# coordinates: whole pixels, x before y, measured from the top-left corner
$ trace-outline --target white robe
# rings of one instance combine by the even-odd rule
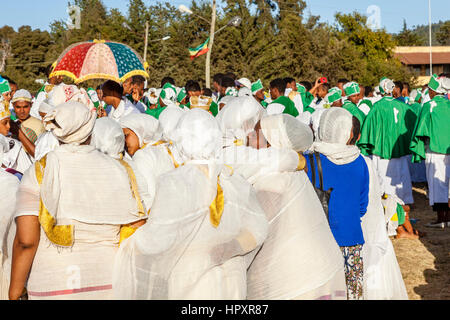
[[[7,300],[9,287],[12,244],[15,232],[15,224],[13,220],[13,216],[15,211],[16,201],[16,196],[20,181],[15,176],[0,169],[0,190],[2,190],[2,195],[0,203],[0,300]]]
[[[132,113],[142,113],[127,99],[123,99],[125,100],[122,100],[117,108],[112,107],[110,113],[109,111],[108,117],[119,122],[121,118],[122,118]]]
[[[426,174],[428,183],[429,195],[428,193],[430,207],[431,206],[436,203],[447,203],[449,198],[448,196],[450,173],[450,155],[440,154],[433,152],[427,148],[425,164],[426,168]]]
[[[362,219],[362,227],[365,243],[363,246],[362,255],[364,266],[364,280],[363,295],[365,300],[407,300],[408,296],[392,243],[388,236],[386,225],[386,219],[381,198],[382,194],[380,190],[377,174],[370,158],[364,157],[368,167],[370,180],[369,191],[369,202],[367,212]]]
[[[408,156],[404,156],[400,158],[388,159],[383,159],[376,155],[372,155],[373,164],[377,171],[379,180],[381,185],[381,192],[388,194],[395,195],[401,199],[406,204],[413,204],[414,202],[412,191],[412,186],[410,173],[408,163]]]
[[[203,173],[198,165],[188,164],[162,175],[158,179],[156,196],[148,222],[122,243],[116,258],[113,286],[116,299],[125,299],[140,300],[144,299],[213,300],[246,299],[246,266],[244,256],[262,244],[267,234],[267,220],[252,187],[235,173],[231,176],[219,167],[215,169],[210,167]],[[218,228],[211,225],[209,207],[217,193],[217,174],[220,174],[220,183],[224,193],[224,209]],[[213,172],[208,178],[207,171]]]

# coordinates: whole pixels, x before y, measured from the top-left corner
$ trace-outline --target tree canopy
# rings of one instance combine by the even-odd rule
[[[231,71],[238,75],[256,81],[259,77],[266,86],[273,78],[290,76],[299,81],[305,80],[313,81],[320,76],[327,76],[332,83],[343,77],[365,85],[375,85],[384,75],[407,83],[415,80],[414,76],[393,55],[392,51],[402,37],[408,36],[406,26],[402,36],[393,37],[384,30],[373,31],[367,25],[367,17],[356,12],[349,14],[336,13],[337,24],[333,26],[319,22],[319,16],[305,17],[306,2],[301,0],[226,0],[219,11],[216,30],[224,26],[235,16],[243,18],[240,27],[226,27],[216,35],[212,55],[211,74]],[[81,29],[70,29],[64,20],[50,22],[50,31],[33,30],[28,26],[21,27],[17,32],[7,26],[0,29],[0,39],[9,43],[11,50],[5,58],[5,70],[0,72],[16,81],[20,86],[33,91],[41,86],[34,80],[45,77],[45,68],[56,60],[66,47],[74,43],[98,38],[125,43],[143,56],[145,25],[149,21],[149,40],[147,58],[149,65],[149,86],[158,86],[163,77],[170,76],[177,80],[177,86],[182,86],[189,79],[198,80],[203,86],[205,82],[205,55],[190,61],[188,49],[203,43],[209,36],[210,24],[197,16],[210,19],[212,9],[210,2],[193,0],[190,6],[195,15],[183,14],[169,2],[160,2],[147,6],[143,0],[129,0],[128,11],[125,15],[117,9],[107,9],[101,0],[73,0],[70,4],[81,7]],[[166,36],[170,36],[169,40],[157,41]],[[444,29],[442,38],[446,38]]]

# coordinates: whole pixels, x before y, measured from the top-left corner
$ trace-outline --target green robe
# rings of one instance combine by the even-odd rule
[[[420,103],[415,102],[409,106],[414,112],[418,117],[420,113],[422,107]]]
[[[391,97],[384,97],[375,104],[365,119],[358,145],[364,155],[376,155],[384,159],[389,159],[398,158],[410,154],[409,146],[417,117],[413,111],[406,104]]]
[[[346,100],[342,107],[348,111],[359,120],[361,128],[362,128],[365,120],[366,116],[355,104],[348,100]]]
[[[280,97],[273,101],[271,104],[273,104],[277,103],[283,105],[285,108],[283,112],[285,114],[289,114],[295,117],[296,117],[300,114],[299,113],[293,101],[288,97],[284,96],[280,96]]]
[[[450,154],[450,101],[441,96],[435,96],[432,100],[424,104],[421,110],[416,123],[410,146],[413,155],[412,160],[414,162],[419,162],[424,159],[426,150],[425,145],[427,139],[429,142],[429,147],[431,151],[442,154]]]

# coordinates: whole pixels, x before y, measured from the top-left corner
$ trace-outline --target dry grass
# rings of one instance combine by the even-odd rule
[[[418,240],[400,239],[392,239],[393,243],[404,280],[407,288],[409,299],[414,300],[450,300],[450,228],[440,229],[426,228],[425,224],[436,220],[436,213],[434,213],[429,205],[426,195],[426,187],[422,184],[415,184],[413,190],[415,203],[411,208],[410,218],[420,220],[413,226],[418,230],[426,232],[426,236]]]

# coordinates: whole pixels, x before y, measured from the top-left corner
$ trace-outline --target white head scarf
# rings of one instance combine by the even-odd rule
[[[162,134],[160,128],[159,121],[151,115],[139,113],[132,113],[120,119],[120,124],[122,128],[127,128],[133,131],[137,136],[139,140],[139,146],[142,148],[146,144],[152,144],[158,142],[161,138]]]
[[[349,163],[355,160],[360,154],[360,150],[355,145],[346,145],[350,138],[353,125],[352,114],[345,109],[337,107],[333,107],[323,112],[320,122],[319,131],[319,136],[320,142],[315,142],[313,145],[313,150],[323,154],[332,162],[339,165]]]
[[[91,110],[89,109],[83,104],[79,102],[70,101],[57,106],[44,117],[44,126],[47,131],[52,131],[56,138],[63,143],[68,144],[79,145],[86,141],[90,136],[94,127],[97,116],[95,109]]]
[[[181,117],[174,133],[176,147],[183,158],[184,162],[192,160],[214,160],[219,158],[222,147],[222,133],[216,120],[210,113],[201,109],[197,108],[188,112]]]
[[[272,115],[261,118],[261,128],[265,137],[271,146],[278,148],[287,148],[299,152],[303,152],[309,149],[313,143],[313,134],[311,129],[291,115],[285,114],[280,114],[276,115]]]
[[[125,142],[125,137],[122,129],[119,123],[116,121],[106,117],[96,120],[94,128],[92,134],[91,145],[101,152],[106,154],[115,159],[120,159],[122,154],[124,150]]]
[[[247,142],[247,137],[249,133],[253,131],[256,125],[265,114],[264,108],[252,97],[238,97],[229,102],[226,107],[224,107],[216,118],[222,131],[224,139],[224,147],[235,145],[245,145]]]
[[[177,125],[179,120],[189,109],[183,109],[175,105],[170,105],[162,111],[159,117],[159,120],[162,132],[162,138],[166,141],[173,141],[174,137],[174,131]]]

